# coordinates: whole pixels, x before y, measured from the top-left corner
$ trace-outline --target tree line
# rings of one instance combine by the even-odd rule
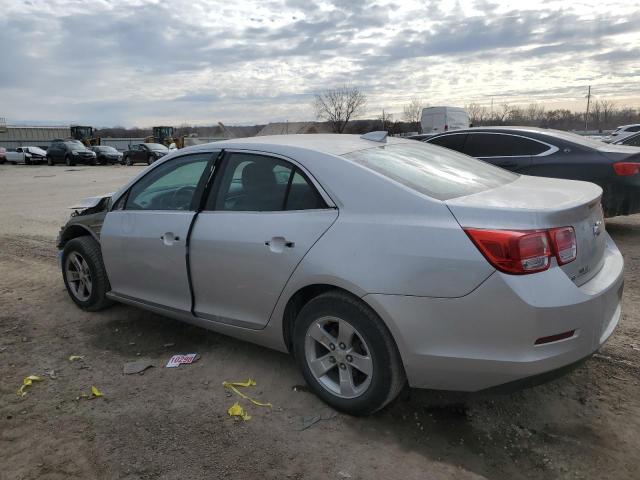
[[[504,103],[494,108],[476,103],[465,104],[472,126],[495,126],[506,125],[533,126],[566,130],[591,130],[600,131],[613,129],[620,125],[632,123],[640,123],[640,110],[629,107],[617,107],[613,101],[604,99],[591,102],[589,113],[572,111],[568,109],[548,109],[543,105],[534,102],[526,106]],[[371,119],[356,119],[363,116],[368,102],[366,94],[357,87],[345,85],[315,94],[312,102],[312,106],[317,120],[326,124],[329,130],[335,133],[364,133],[375,130],[385,130],[394,135],[421,132],[420,124],[422,109],[430,105],[419,98],[413,98],[403,106],[401,117],[395,120],[393,115],[383,108],[380,114]],[[112,127],[98,129],[97,134],[103,137],[131,137],[138,138],[151,136],[151,129]],[[195,134],[199,136],[213,136],[221,133],[220,126],[193,126],[186,123],[175,128],[175,136]]]

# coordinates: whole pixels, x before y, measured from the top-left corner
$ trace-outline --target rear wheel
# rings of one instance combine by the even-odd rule
[[[398,395],[405,383],[405,375],[397,348],[387,328],[372,310],[358,299],[340,291],[331,291],[314,298],[303,307],[295,322],[293,339],[294,355],[310,388],[324,401],[338,410],[354,415],[369,415],[383,408]]]
[[[72,300],[81,308],[88,311],[96,311],[110,306],[113,302],[106,297],[106,293],[110,290],[110,286],[102,259],[100,246],[96,240],[89,236],[83,236],[71,240],[66,243],[62,256],[62,271],[65,285]]]

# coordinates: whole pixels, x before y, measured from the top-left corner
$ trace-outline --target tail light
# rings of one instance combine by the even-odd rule
[[[448,131],[448,126],[446,123],[444,126],[444,131]]]
[[[628,176],[638,174],[640,173],[640,163],[636,162],[617,162],[612,164],[616,175],[621,176]]]
[[[560,266],[575,260],[577,252],[575,233],[573,227],[563,227],[549,230],[516,231],[510,230],[463,229],[472,241],[489,262],[497,269],[505,273],[514,274],[527,274],[543,271],[549,269],[551,257],[555,256]]]

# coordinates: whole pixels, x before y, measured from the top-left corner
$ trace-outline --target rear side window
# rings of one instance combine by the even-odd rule
[[[463,152],[463,150],[467,136],[467,134],[451,134],[447,135],[443,135],[427,140],[427,142],[446,148],[460,152]]]
[[[518,179],[518,175],[450,150],[439,149],[417,142],[410,144],[386,145],[348,153],[343,156],[408,187],[438,200],[444,200],[467,195],[498,187]]]
[[[550,149],[549,146],[534,140],[518,136],[494,133],[469,133],[464,149],[465,154],[475,157],[495,157],[536,155]]]
[[[239,153],[232,153],[223,168],[221,176],[207,201],[206,210],[236,211],[267,211],[302,210],[326,208],[325,203],[315,188],[305,177],[297,167],[284,160],[263,155]]]
[[[627,129],[628,132],[639,132],[640,130],[640,126],[634,126]]]

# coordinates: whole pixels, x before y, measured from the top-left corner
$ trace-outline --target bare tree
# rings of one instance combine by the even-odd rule
[[[423,101],[417,98],[412,98],[409,103],[403,107],[403,116],[404,120],[411,123],[415,123],[416,129],[419,133],[421,130],[421,121],[422,111],[424,107]]]
[[[486,107],[475,103],[470,103],[464,107],[468,114],[470,119],[470,123],[474,126],[483,125],[488,118],[489,117],[489,113]]]
[[[342,133],[350,119],[361,114],[367,101],[365,94],[355,87],[345,85],[335,89],[331,89],[315,95],[314,103],[313,104],[317,118],[324,119],[330,123],[335,133]]]
[[[382,113],[379,117],[378,115],[378,120],[381,122],[382,130],[387,131],[389,131],[393,120],[393,115],[388,113],[387,113],[383,108]]]

